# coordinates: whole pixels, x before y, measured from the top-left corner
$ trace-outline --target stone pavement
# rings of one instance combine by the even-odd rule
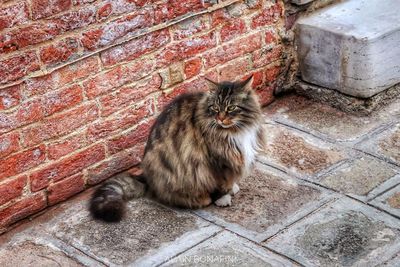
[[[194,211],[169,208],[147,199],[139,199],[129,202],[129,211],[126,218],[119,224],[109,224],[93,221],[87,211],[87,201],[92,190],[84,192],[73,199],[51,208],[41,215],[26,222],[0,237],[0,266],[230,266],[400,266],[400,105],[398,101],[367,117],[357,117],[298,96],[290,95],[278,100],[265,109],[268,146],[261,155],[253,174],[240,183],[241,191],[234,197],[233,206],[225,208],[211,207]]]

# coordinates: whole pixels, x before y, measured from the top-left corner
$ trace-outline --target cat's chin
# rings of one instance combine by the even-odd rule
[[[233,124],[228,125],[218,124],[221,128],[225,129],[229,129],[233,127],[235,125]]]

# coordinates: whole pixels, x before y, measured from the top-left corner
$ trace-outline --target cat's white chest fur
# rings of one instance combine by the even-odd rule
[[[258,152],[257,151],[259,147],[258,140],[257,136],[258,128],[253,128],[242,132],[234,137],[234,140],[241,152],[244,160],[245,168],[245,170],[246,176],[250,170],[250,168],[255,160]]]

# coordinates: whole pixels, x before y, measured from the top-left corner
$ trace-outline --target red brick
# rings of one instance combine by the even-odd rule
[[[9,180],[5,182],[0,184],[0,205],[2,205],[13,199],[18,197],[22,195],[22,193],[27,181],[27,176],[24,175],[11,180]]]
[[[131,64],[122,66],[118,66],[111,70],[105,73],[100,74],[95,77],[84,83],[86,93],[89,98],[93,98],[100,95],[114,90],[128,82],[131,82],[139,80],[149,74],[153,69],[153,62],[149,60],[144,61],[137,61]]]
[[[96,22],[96,7],[91,5],[86,5],[88,6],[82,7],[77,10],[70,11],[54,17],[49,21],[55,24],[59,28],[62,33],[66,32],[85,27]]]
[[[153,124],[153,120],[149,121],[151,122],[145,122],[139,125],[134,129],[128,132],[121,135],[108,140],[107,144],[109,152],[112,154],[114,154],[120,151],[128,148],[133,147],[141,143],[145,143],[146,139],[147,140],[150,129]]]
[[[112,0],[114,1],[105,2],[103,6],[102,4],[97,11],[97,20],[99,21],[103,21],[110,17],[122,14],[126,14],[136,10],[140,7],[150,2],[154,2],[156,0],[150,1],[142,1],[144,0],[139,1],[135,0],[136,1],[128,0]]]
[[[274,46],[273,48],[266,50],[268,49],[262,49],[258,50],[253,53],[253,59],[252,57],[254,69],[255,68],[260,68],[280,59],[281,59],[282,53],[282,46]]]
[[[84,125],[85,125],[98,118],[99,111],[95,103],[86,103],[85,104],[72,109],[62,113],[49,117],[38,123],[32,126],[22,130],[23,142],[24,146],[31,146],[37,144],[54,137],[65,135]]]
[[[258,71],[253,73],[252,72],[253,78],[252,88],[254,89],[258,88],[263,85],[263,76],[264,76],[262,71]]]
[[[104,5],[100,7],[97,11],[97,13],[96,17],[98,21],[100,21],[104,20],[109,16],[110,16],[113,10],[111,3],[105,3]]]
[[[15,51],[28,46],[44,42],[52,39],[63,31],[60,28],[56,23],[50,21],[44,24],[40,23],[35,23],[16,29],[10,31],[0,35],[0,53],[7,53],[13,51]]]
[[[72,196],[84,190],[85,186],[85,182],[83,174],[79,174],[66,178],[59,182],[52,184],[48,186],[48,200],[50,205],[52,205],[67,199]]]
[[[202,66],[202,62],[201,58],[196,58],[186,61],[184,67],[184,71],[186,78],[187,79],[188,79],[199,74],[201,70]]]
[[[0,226],[7,226],[18,221],[43,209],[47,206],[46,198],[44,192],[40,192],[36,194],[23,199],[4,209],[0,211]]]
[[[16,80],[30,73],[39,69],[39,65],[37,56],[34,52],[30,51],[23,54],[11,57],[11,58],[0,60],[0,84],[4,84],[8,82]]]
[[[31,0],[31,5],[32,15],[33,19],[38,19],[47,17],[58,13],[62,11],[64,11],[70,8],[72,3],[71,4],[71,0]]]
[[[147,27],[152,26],[153,22],[153,14],[151,9],[142,9],[144,10],[139,10],[133,14],[130,14],[123,18],[110,22],[103,26],[99,28],[88,31],[83,34],[82,43],[84,47],[88,50],[94,50],[98,48],[110,45],[124,37],[128,37],[136,33],[140,29]]]
[[[44,162],[45,158],[45,145],[40,145],[40,146],[21,152],[0,160],[0,179],[13,176],[19,174],[36,166]]]
[[[42,62],[46,64],[54,63],[58,63],[66,61],[69,59],[78,51],[79,47],[78,40],[74,38],[70,38],[68,37],[54,44],[49,45],[41,48],[40,51],[40,57]]]
[[[183,1],[181,0],[168,0],[167,6],[168,8],[169,19],[171,19],[185,14],[190,12],[194,12],[200,10],[204,8],[202,0],[187,0]]]
[[[274,31],[270,30],[272,31],[266,31],[265,34],[265,40],[266,44],[271,44],[276,43],[278,39],[277,35]]]
[[[25,86],[25,95],[30,96],[42,94],[52,91],[65,85],[65,84],[79,80],[99,71],[99,65],[97,57],[90,57],[79,61],[75,63],[64,67],[55,71],[50,74],[36,78],[32,78],[27,80]]]
[[[105,157],[105,150],[103,145],[98,144],[61,160],[51,164],[48,166],[37,171],[30,175],[31,189],[34,192],[42,189],[47,187],[51,181],[55,182],[60,180],[64,178],[78,173],[87,167],[91,165],[104,159]]]
[[[261,48],[262,43],[261,40],[261,33],[256,33],[244,38],[238,39],[230,43],[224,45],[212,51],[208,52],[204,54],[205,64],[206,68],[210,68],[215,66],[229,61],[238,57],[254,51]]]
[[[83,98],[83,94],[81,86],[77,85],[72,85],[72,86],[50,93],[46,95],[41,98],[41,102],[44,109],[45,115],[48,116],[52,114],[64,110],[62,109],[70,108],[82,102]]]
[[[104,65],[108,66],[112,65],[126,61],[130,61],[135,59],[145,54],[155,50],[167,44],[170,40],[169,32],[168,29],[150,33],[146,35],[130,41],[126,43],[116,47],[107,50],[101,54],[101,59]]]
[[[273,91],[273,87],[266,87],[256,91],[257,95],[259,96],[259,100],[262,106],[267,105],[273,101],[274,100]]]
[[[160,89],[161,83],[161,78],[157,73],[150,79],[145,80],[143,83],[133,86],[122,87],[119,91],[104,96],[100,98],[101,110],[101,116],[107,116],[124,108],[131,105],[136,102],[142,99],[151,93],[156,91]]]
[[[225,25],[221,28],[220,32],[221,40],[224,42],[228,41],[241,35],[245,33],[246,31],[246,26],[244,21],[240,19],[232,19]]]
[[[87,143],[86,139],[84,135],[80,133],[79,133],[65,139],[53,142],[49,144],[47,148],[48,156],[49,159],[54,160],[58,159],[61,157],[71,153],[87,145]]]
[[[155,5],[154,12],[154,24],[157,25],[162,23],[168,20],[169,15],[168,4],[166,3],[162,3]]]
[[[277,3],[267,8],[263,9],[261,13],[253,18],[252,23],[252,28],[256,28],[265,26],[273,24],[279,21],[282,17],[283,10],[281,4]]]
[[[83,4],[95,2],[97,0],[71,0],[73,1],[73,5],[81,5]]]
[[[249,72],[251,69],[248,58],[242,58],[240,59],[235,61],[227,64],[228,65],[225,65],[219,69],[219,74],[220,80],[231,81],[238,80],[238,78]]]
[[[178,40],[193,36],[194,34],[206,31],[206,30],[210,29],[209,16],[210,15],[206,14],[201,16],[196,16],[185,20],[171,27],[172,35],[173,35],[173,39]]]
[[[128,169],[139,163],[143,154],[144,147],[143,143],[135,147],[121,152],[113,155],[108,158],[97,166],[92,168],[88,168],[88,178],[87,183],[90,185],[96,184],[101,182],[115,174]]]
[[[157,56],[157,66],[160,67],[166,66],[178,61],[185,60],[183,59],[189,58],[198,54],[206,50],[216,46],[216,39],[215,34],[216,33],[212,32],[205,35],[200,36],[185,40],[175,44],[168,46],[160,52]]]
[[[19,25],[24,23],[28,21],[29,19],[28,11],[26,3],[21,1],[9,6],[2,8],[0,8],[0,31],[4,29]]]
[[[154,113],[154,105],[152,100],[148,100],[143,103],[139,105],[134,106],[124,110],[117,114],[112,118],[99,122],[90,125],[87,131],[87,136],[88,140],[93,142],[103,138],[111,135],[117,132],[122,130],[133,126],[139,122],[143,119]]]
[[[271,66],[273,67],[269,67],[265,72],[265,82],[268,83],[275,82],[277,77],[279,76],[281,69],[281,67],[279,66]]]
[[[228,22],[232,19],[232,16],[228,13],[226,9],[219,9],[211,13],[211,26],[212,28],[216,27],[220,25],[223,25]]]
[[[19,104],[21,100],[21,85],[14,85],[16,86],[7,87],[9,88],[0,89],[0,111],[8,109],[15,106]]]
[[[1,158],[5,157],[14,152],[18,151],[20,147],[19,142],[20,136],[18,132],[11,132],[13,133],[3,134],[5,135],[0,135],[0,158]]]

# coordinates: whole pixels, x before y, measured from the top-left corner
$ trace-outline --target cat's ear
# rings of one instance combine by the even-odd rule
[[[245,80],[241,82],[240,83],[240,89],[241,87],[244,91],[248,91],[252,90],[252,86],[254,78],[253,79],[253,75],[252,75]]]
[[[204,78],[210,91],[215,91],[218,87],[218,83],[213,81],[212,80],[205,77]]]

